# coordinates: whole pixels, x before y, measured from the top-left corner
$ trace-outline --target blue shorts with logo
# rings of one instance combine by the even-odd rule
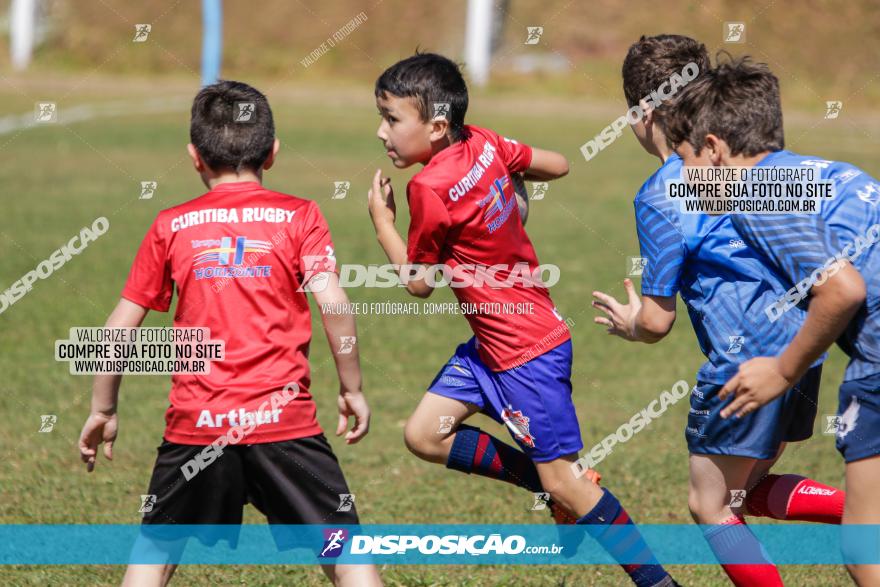
[[[439,372],[429,387],[429,392],[478,406],[482,413],[505,425],[519,446],[533,461],[545,462],[580,451],[583,447],[577,416],[572,400],[571,368],[572,364],[572,344],[570,340],[519,366],[505,371],[492,372],[477,355],[475,337],[458,346],[454,354]]]
[[[831,424],[836,431],[836,447],[847,463],[875,456],[880,455],[880,373],[867,377],[843,383],[839,390],[839,404],[836,422]]]
[[[798,383],[781,397],[742,418],[721,419],[720,412],[733,398],[721,402],[717,394],[723,386],[698,381],[691,393],[689,415],[685,434],[689,450],[692,454],[711,454],[740,456],[758,459],[770,459],[775,457],[782,443],[806,440],[812,436],[816,414],[822,365],[811,368]]]

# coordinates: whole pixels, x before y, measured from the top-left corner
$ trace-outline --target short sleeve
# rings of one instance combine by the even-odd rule
[[[451,223],[447,208],[439,196],[431,189],[421,184],[411,181],[407,187],[407,197],[411,216],[407,244],[407,258],[409,263],[418,264],[435,264],[439,262],[441,251],[445,243],[446,235]]]
[[[516,140],[500,136],[495,134],[497,150],[503,163],[511,173],[523,172],[528,169],[531,164],[532,158],[532,148],[528,145],[520,143]]]
[[[165,312],[169,310],[173,292],[173,285],[167,239],[162,235],[159,217],[157,216],[144,238],[137,253],[121,295],[125,298],[143,307],[158,311]]]
[[[298,278],[303,285],[315,275],[328,272],[337,272],[334,248],[328,224],[316,203],[310,202],[305,212],[299,250],[299,267]]]
[[[683,234],[667,215],[652,205],[637,199],[635,203],[636,222],[641,254],[645,262],[641,277],[642,295],[673,296],[679,291],[679,284],[686,253],[686,249]]]

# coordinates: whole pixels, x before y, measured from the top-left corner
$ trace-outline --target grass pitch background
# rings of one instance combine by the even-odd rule
[[[58,101],[62,123],[0,134],[0,175],[3,209],[0,224],[0,289],[5,289],[100,215],[110,218],[110,230],[0,316],[0,448],[1,523],[135,523],[164,426],[169,378],[127,376],[122,385],[115,462],[100,461],[94,474],[86,475],[74,445],[88,411],[91,377],[68,375],[67,364],[54,362],[54,340],[67,337],[70,326],[101,326],[116,302],[137,247],[156,213],[204,192],[186,156],[189,104],[197,86],[199,3],[110,0],[93,3],[47,0],[50,27],[28,75],[9,74],[6,52],[0,52],[0,117],[32,112],[36,100]],[[539,3],[511,2],[493,73],[493,94],[473,92],[468,121],[569,156],[572,172],[532,206],[527,229],[542,262],[560,265],[562,278],[551,294],[564,315],[574,321],[574,395],[586,447],[591,447],[681,378],[691,381],[702,360],[684,308],[670,337],[654,346],[627,344],[592,324],[590,293],[596,288],[622,297],[629,256],[638,256],[631,198],[658,161],[642,152],[629,133],[587,163],[577,148],[623,112],[618,68],[628,45],[640,35],[675,31],[702,39],[713,54],[719,47],[767,60],[782,81],[788,148],[815,156],[852,161],[877,176],[878,119],[864,114],[880,97],[874,59],[880,12],[871,2],[780,4],[763,0],[679,2],[660,13],[655,3],[573,2],[552,0]],[[400,232],[408,225],[404,185],[415,170],[393,171],[374,135],[378,121],[369,85],[382,68],[419,46],[457,56],[462,45],[465,0],[436,4],[386,0],[371,3],[265,0],[256,11],[250,3],[226,2],[224,75],[250,82],[269,94],[283,151],[264,181],[267,187],[318,201],[331,226],[340,263],[385,263],[366,213],[365,194],[377,165],[390,174],[397,194]],[[438,368],[470,333],[463,316],[361,316],[358,321],[365,390],[373,411],[372,431],[362,443],[350,448],[335,440],[337,380],[316,312],[312,351],[313,389],[320,417],[345,473],[364,523],[550,523],[547,512],[529,512],[530,494],[517,488],[418,461],[402,445],[403,424]],[[604,479],[639,523],[690,523],[687,505],[686,399],[601,462]],[[627,585],[618,567],[531,566],[389,566],[381,571],[387,585]],[[790,448],[777,467],[841,487],[844,469],[831,436],[821,435],[824,414],[833,414],[844,361],[836,349],[826,367],[815,438]],[[175,585],[325,585],[322,573],[314,568],[269,566],[180,567]],[[123,567],[43,567],[0,568],[0,583],[16,585],[113,585],[121,579]],[[841,567],[782,567],[787,585],[850,585]],[[307,70],[298,61],[362,9],[370,20]],[[564,56],[570,69],[560,73],[518,74],[517,57],[534,53]],[[671,567],[683,585],[728,585],[718,566]],[[397,289],[350,289],[354,302],[417,301]],[[722,45],[722,21],[747,22],[746,45]],[[94,118],[66,125],[64,112],[81,105],[94,105]],[[546,27],[539,46],[522,48],[526,25]],[[148,43],[131,44],[134,23],[153,23]],[[825,100],[844,101],[839,120],[823,120]],[[138,201],[141,180],[160,183],[154,199]],[[472,422],[507,440],[507,431],[479,415]],[[334,181],[351,181],[348,198],[331,201]],[[41,413],[58,415],[52,433],[37,433]],[[144,104],[155,99],[169,103],[169,112],[148,114]],[[151,313],[146,325],[171,325],[171,315]],[[125,115],[102,116],[107,103],[123,103]],[[265,523],[260,514],[248,506],[245,522]],[[450,290],[440,290],[429,301],[453,301]]]
[[[70,326],[101,326],[116,302],[138,244],[158,211],[204,193],[185,153],[192,84],[171,80],[162,90],[179,109],[163,114],[139,114],[151,83],[135,81],[124,86],[99,78],[59,100],[62,122],[66,106],[123,99],[132,105],[130,114],[69,124],[49,125],[0,136],[4,213],[0,218],[0,286],[7,287],[99,216],[108,216],[111,229],[0,316],[0,411],[3,415],[0,517],[3,523],[135,523],[164,426],[169,377],[125,377],[120,395],[119,432],[113,464],[101,458],[94,473],[87,476],[74,444],[88,411],[91,378],[68,375],[67,364],[53,361],[54,339],[66,338]],[[591,291],[598,288],[622,297],[629,256],[639,255],[632,210],[633,195],[658,161],[642,152],[628,132],[588,163],[577,148],[623,110],[556,98],[529,100],[521,94],[474,94],[468,120],[528,143],[564,152],[571,161],[571,175],[551,185],[544,201],[533,201],[527,229],[542,262],[560,265],[561,279],[551,292],[563,315],[574,319],[574,394],[586,447],[592,446],[679,379],[691,381],[702,359],[683,306],[672,334],[658,345],[634,345],[609,336],[592,322]],[[551,523],[547,512],[529,512],[530,494],[518,488],[421,462],[406,451],[402,439],[403,424],[437,370],[470,332],[462,316],[360,316],[358,322],[365,391],[373,411],[371,433],[352,448],[334,439],[338,382],[313,303],[312,388],[323,425],[346,474],[363,523]],[[404,187],[414,170],[393,171],[374,135],[378,120],[369,87],[295,89],[265,80],[248,80],[268,91],[282,148],[275,167],[264,176],[267,187],[316,200],[330,223],[340,263],[385,263],[366,211],[366,191],[377,166],[391,174],[398,203],[398,230],[405,231],[408,221]],[[687,523],[687,452],[683,434],[688,405],[684,399],[600,463],[604,485],[614,490],[636,521],[644,523]],[[381,571],[388,585],[622,585],[628,583],[618,567],[451,566],[387,567]],[[789,116],[788,147],[796,151],[850,161],[877,175],[880,169],[869,157],[879,146],[869,132],[855,132],[852,121],[824,121],[820,114]],[[832,437],[820,433],[825,414],[833,414],[844,361],[836,349],[826,368],[815,438],[789,449],[776,470],[796,472],[842,487],[844,470]],[[268,566],[221,567],[181,566],[175,581],[180,585],[322,585],[325,579],[317,568]],[[45,567],[0,568],[3,584],[116,584],[122,577],[123,567]],[[0,94],[10,112],[28,112],[39,97],[59,95],[59,87],[32,78]],[[782,567],[782,576],[790,585],[847,585],[845,570],[835,567]],[[671,567],[683,585],[727,585],[718,566]],[[349,289],[352,302],[413,301],[399,289]],[[160,182],[153,200],[137,200],[142,179]],[[344,200],[331,200],[334,181],[351,180],[351,190]],[[52,433],[38,433],[41,413],[59,415]],[[506,430],[478,415],[475,423],[508,440]],[[146,325],[171,325],[171,314],[150,313]],[[449,289],[435,292],[429,302],[453,301]],[[246,523],[265,523],[261,515],[248,505]]]

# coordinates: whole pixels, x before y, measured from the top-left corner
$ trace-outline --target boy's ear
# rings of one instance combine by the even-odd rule
[[[206,166],[203,161],[195,146],[191,142],[187,146],[187,150],[192,160],[195,170],[200,173],[205,172]]]
[[[707,149],[707,154],[713,166],[719,166],[726,162],[730,154],[730,150],[726,142],[719,137],[713,134],[707,134],[704,143],[703,149]]]
[[[431,129],[429,139],[432,142],[443,140],[446,137],[450,127],[449,122],[445,117],[437,117],[431,120]]]
[[[275,159],[280,147],[280,141],[275,137],[273,145],[272,150],[262,167],[263,170],[269,170],[273,166]]]
[[[649,103],[646,99],[641,99],[638,104],[643,113],[643,121],[646,127],[654,122],[654,108],[653,103]]]

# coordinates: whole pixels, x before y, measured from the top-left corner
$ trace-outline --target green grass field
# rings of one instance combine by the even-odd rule
[[[57,97],[63,115],[65,107],[119,100],[131,104],[130,114],[63,125],[53,125],[0,135],[0,174],[4,187],[4,213],[0,218],[0,288],[5,289],[97,217],[108,216],[110,231],[0,315],[0,409],[3,413],[0,518],[3,523],[135,523],[162,432],[169,385],[168,377],[128,377],[123,381],[115,462],[100,461],[94,474],[87,476],[74,444],[88,411],[91,378],[69,375],[67,365],[54,362],[54,340],[66,337],[70,326],[101,326],[116,302],[136,248],[156,212],[201,194],[204,189],[186,158],[188,102],[195,88],[179,81],[123,83],[93,80],[79,86],[30,82],[0,89],[7,113],[28,113],[36,100]],[[571,175],[552,185],[544,200],[532,203],[528,231],[543,262],[559,264],[563,277],[551,293],[563,314],[574,320],[575,398],[586,446],[592,446],[679,379],[692,381],[702,358],[682,306],[673,334],[656,346],[636,345],[610,338],[594,323],[589,293],[596,288],[622,296],[628,257],[638,255],[632,210],[632,196],[656,164],[628,134],[587,163],[577,149],[620,113],[612,104],[598,106],[563,100],[532,101],[522,95],[473,95],[469,120],[532,144],[564,152],[571,161]],[[435,373],[457,345],[471,335],[463,317],[362,316],[358,322],[365,386],[374,413],[371,434],[352,448],[331,438],[365,523],[550,523],[545,512],[530,512],[531,495],[508,485],[456,473],[415,459],[402,444],[403,424]],[[378,122],[370,87],[296,89],[257,80],[255,85],[268,91],[283,148],[276,165],[265,177],[267,187],[317,200],[329,221],[341,263],[384,263],[366,211],[366,191],[376,166],[392,170],[374,134]],[[603,484],[614,490],[636,520],[647,523],[687,523],[687,454],[683,431],[688,402],[682,401],[602,462]],[[388,585],[625,585],[625,575],[615,567],[438,566],[388,567],[381,571]],[[787,114],[790,149],[860,164],[877,175],[876,142],[844,121],[825,121],[820,114]],[[836,349],[826,368],[815,438],[785,454],[777,469],[805,474],[834,485],[843,484],[843,467],[831,436],[821,434],[822,414],[833,414],[844,361]],[[322,585],[324,575],[312,568],[271,566],[195,567],[178,570],[177,585]],[[110,585],[122,579],[123,567],[15,567],[0,570],[3,584]],[[335,424],[336,375],[316,316],[312,358],[314,388],[321,424],[331,431]],[[844,569],[836,567],[783,567],[782,576],[790,585],[825,586],[850,584]],[[671,569],[681,584],[695,586],[727,585],[719,566],[685,566]],[[398,289],[349,290],[352,301],[411,301]],[[142,114],[138,106],[160,89],[181,107],[164,114]],[[407,226],[404,185],[411,171],[392,172],[400,210],[398,228]],[[152,200],[138,200],[141,180],[158,180],[158,192]],[[348,198],[331,201],[334,181],[352,181]],[[41,413],[59,415],[53,432],[38,433]],[[478,424],[505,439],[508,435],[493,422],[478,416]],[[146,325],[170,325],[172,316],[153,313]],[[264,523],[260,514],[248,506],[246,523]],[[431,301],[453,301],[450,291],[438,291]]]

